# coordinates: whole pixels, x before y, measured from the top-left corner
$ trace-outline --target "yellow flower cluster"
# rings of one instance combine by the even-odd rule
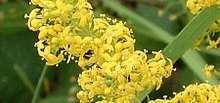
[[[208,65],[206,64],[203,70],[203,72],[205,76],[205,77],[209,78],[212,77],[215,70],[214,69],[214,65]]]
[[[147,55],[146,52],[135,50],[134,45],[135,41],[132,37],[132,30],[126,27],[122,21],[113,20],[103,15],[95,17],[90,4],[87,0],[32,0],[32,3],[39,7],[31,11],[29,16],[28,25],[31,30],[39,32],[38,38],[39,40],[36,44],[39,55],[46,60],[48,65],[55,65],[66,59],[68,63],[71,59],[77,61],[79,66],[84,70],[79,77],[78,82],[81,87],[81,91],[77,95],[81,103],[88,103],[92,102],[103,103],[131,103],[142,102],[137,98],[141,92],[147,89],[154,88],[158,89],[162,83],[162,79],[170,76],[173,69],[171,61],[163,56],[161,52],[155,52],[151,55]]]
[[[101,103],[138,103],[141,101],[137,99],[138,94],[145,89],[153,88],[156,86],[157,90],[159,88],[162,82],[162,78],[170,76],[172,69],[172,65],[168,62],[166,60],[162,55],[160,52],[154,52],[154,57],[150,59],[148,59],[144,52],[140,51],[136,51],[132,52],[122,51],[126,53],[122,58],[120,58],[124,60],[118,61],[107,61],[100,66],[95,66],[91,69],[83,72],[80,76],[79,83],[81,85],[82,89],[83,90],[78,93],[78,96],[82,101],[87,103],[89,102],[96,101],[94,97],[98,96],[102,100]]]
[[[82,36],[96,34],[92,32],[94,31],[89,31],[89,29],[95,24],[92,24],[93,13],[91,10],[92,8],[90,4],[84,0],[34,0],[30,1],[35,5],[39,7],[31,11],[29,15],[28,26],[31,30],[35,31],[39,31],[38,39],[40,40],[34,45],[38,48],[38,52],[40,56],[44,59],[46,59],[48,65],[54,65],[64,60],[65,54],[70,54],[69,58],[73,58],[74,56],[78,57],[84,53],[90,48],[88,44],[90,44],[90,42],[94,42],[95,41],[91,41],[92,37],[82,38],[84,37]]]
[[[191,12],[191,13],[196,14],[202,10],[206,8],[210,7],[214,5],[219,5],[220,4],[220,0],[188,0],[186,6],[187,4],[187,6]]]
[[[209,7],[213,6],[220,5],[220,0],[188,0],[186,5],[187,5],[188,8],[192,14],[197,14],[202,10]],[[217,20],[213,23],[209,29],[209,32],[220,32],[220,19]],[[209,44],[208,48],[217,48],[220,43],[220,37],[217,38],[219,39],[213,40],[209,37],[208,38],[208,42],[209,40],[208,44]]]
[[[189,85],[184,91],[177,94],[176,95],[173,99],[167,100],[158,99],[154,101],[150,101],[149,103],[220,103],[220,85],[211,85],[204,83],[202,84],[196,85],[198,84],[193,85]]]
[[[217,40],[213,40],[209,37],[211,36],[208,36],[208,44],[209,44],[207,48],[210,49],[214,48],[218,48],[220,43],[220,37],[217,38]],[[219,28],[220,28],[220,27],[219,26]]]
[[[220,79],[220,73],[217,69],[216,70],[214,65],[210,65],[206,64],[203,70],[203,72],[206,78],[213,78],[213,77],[217,79]]]

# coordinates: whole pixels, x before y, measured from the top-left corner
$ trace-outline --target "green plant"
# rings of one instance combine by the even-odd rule
[[[50,1],[32,1],[33,4],[39,6],[44,9],[34,9],[30,14],[28,24],[29,28],[34,31],[40,31],[38,38],[39,38],[39,42],[36,43],[39,55],[46,59],[48,65],[55,65],[64,60],[64,55],[68,56],[67,63],[71,58],[77,61],[79,66],[84,70],[80,76],[78,82],[81,88],[77,95],[81,102],[141,102],[149,91],[156,87],[157,90],[160,87],[163,76],[167,77],[171,74],[172,68],[172,63],[167,65],[166,60],[160,52],[156,53],[152,52],[156,55],[151,59],[144,54],[147,52],[134,51],[134,41],[131,36],[132,31],[125,27],[123,23],[114,19],[109,18],[104,15],[94,17],[91,5],[86,0],[72,1],[67,1],[57,0],[56,2]],[[163,51],[165,55],[175,62],[177,60],[188,50],[193,47],[193,42],[202,34],[206,31],[211,24],[220,17],[212,14],[220,14],[219,7],[212,7],[204,10],[191,21],[183,30]],[[152,30],[156,32],[157,27],[148,22],[142,24],[152,28]],[[139,21],[143,21],[142,18],[134,15],[134,18]],[[33,100],[34,103],[36,98],[38,90],[36,90],[35,98]],[[188,1],[189,8],[194,4],[190,4],[191,1]],[[41,82],[43,77],[42,76],[39,82]],[[148,92],[141,92],[146,90]],[[199,3],[204,1],[200,1]]]
[[[25,61],[18,61],[17,63],[15,53],[5,52],[9,47],[5,46],[7,36],[1,35],[0,42],[0,56],[12,61],[16,61],[13,65],[13,69],[20,81],[30,94],[33,95],[32,103],[40,102],[44,103],[57,102],[67,102],[67,92],[73,84],[69,98],[72,102],[111,102],[115,103],[128,102],[145,102],[146,100],[150,102],[168,103],[172,102],[203,102],[218,103],[219,89],[219,74],[219,70],[208,64],[201,55],[201,52],[212,54],[215,59],[219,55],[218,50],[213,48],[218,48],[219,44],[219,22],[220,12],[218,0],[188,0],[186,4],[184,0],[177,0],[163,1],[164,4],[159,5],[159,1],[151,1],[139,0],[126,2],[122,5],[117,0],[104,0],[87,2],[87,0],[31,0],[34,9],[27,16],[28,20],[27,26],[33,31],[38,34],[38,40],[35,45],[38,53],[46,63],[34,92],[33,81],[26,70]],[[174,80],[181,80],[180,84],[175,84],[175,86],[185,84],[191,84],[183,92],[175,93],[175,98],[163,100],[161,99],[153,100],[167,93],[171,93],[174,90],[169,90],[165,93],[161,92],[165,86],[168,77]],[[0,26],[0,30],[20,26],[16,25],[10,26],[14,23],[13,18],[6,18],[12,23],[1,22],[2,18],[6,13],[0,9],[0,24],[6,24]],[[189,73],[196,76],[188,76],[183,79],[174,79],[175,75],[185,75]],[[113,17],[106,16],[106,11],[102,15],[103,10],[113,13],[116,17],[120,16],[120,19]],[[190,12],[195,16],[191,19],[185,7],[186,5]],[[64,78],[66,79],[57,82],[50,78]],[[197,77],[201,83],[195,85],[191,80],[199,82],[193,77]],[[4,68],[9,66],[4,61],[0,63]],[[123,5],[132,5],[132,11]],[[177,34],[179,28],[183,28],[176,37],[172,34]],[[58,69],[52,70],[46,68],[66,68],[60,70]],[[36,68],[42,67],[39,62],[38,66],[30,65]],[[188,23],[183,27],[177,27],[185,23]],[[188,66],[187,68],[182,64],[181,60]],[[59,88],[65,85],[65,91]],[[101,7],[99,3],[103,3],[105,8]],[[120,20],[126,18],[127,23]],[[183,83],[184,79],[191,83]],[[0,102],[5,99],[0,96]],[[182,15],[190,20],[189,23]],[[7,31],[4,32],[0,31],[0,33],[7,34]],[[39,95],[47,99],[38,98]],[[210,61],[210,56],[208,61],[213,64],[215,63]],[[55,73],[61,71],[66,73]],[[157,93],[161,95],[152,96]],[[208,49],[204,48],[208,44]],[[148,49],[141,50],[142,47]],[[82,72],[77,77],[78,72]],[[71,78],[72,84],[68,80]],[[71,74],[77,75],[72,77]],[[175,90],[180,91],[177,87]],[[173,13],[174,10],[178,14]],[[2,74],[3,79],[0,82],[5,78]],[[178,23],[178,26],[174,26]],[[212,61],[218,61],[213,59]],[[8,7],[6,6],[0,8]],[[74,66],[79,66],[80,68]]]

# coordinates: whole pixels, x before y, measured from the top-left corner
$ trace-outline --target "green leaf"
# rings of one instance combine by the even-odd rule
[[[22,81],[24,84],[29,90],[33,95],[34,92],[34,88],[33,84],[30,79],[29,79],[27,75],[21,68],[18,64],[14,64],[13,67],[18,76]]]
[[[163,51],[165,55],[169,57],[172,61],[176,61],[177,60],[187,51],[191,48],[193,47],[193,42],[201,36],[210,26],[211,25],[218,19],[219,19],[220,15],[220,8],[217,6],[213,6],[215,7],[211,7],[204,10],[194,17],[185,27],[171,43],[169,43],[167,47]]]

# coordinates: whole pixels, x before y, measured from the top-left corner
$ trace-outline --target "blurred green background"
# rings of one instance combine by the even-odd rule
[[[31,8],[28,0],[0,0],[0,103],[30,103],[33,95],[33,93],[41,73],[43,67],[45,63],[41,60],[34,45],[37,40],[37,32],[31,32],[26,25],[27,20],[24,19],[24,15],[30,12]],[[154,23],[174,36],[178,34],[180,31],[192,17],[185,7],[185,0],[117,0],[124,6],[146,19]],[[76,91],[76,83],[77,77],[81,71],[74,63],[67,64],[62,62],[58,67],[50,67],[44,80],[39,98],[41,103],[61,103],[76,102],[74,94]],[[143,27],[134,21],[120,15],[116,12],[104,5],[102,0],[90,0],[92,3],[97,13],[107,13],[107,14],[128,22],[128,26],[134,30],[136,41],[136,48],[143,50],[144,49],[151,51],[156,51],[161,50],[167,45],[156,38],[151,31]],[[177,92],[183,90],[182,86],[197,82],[198,79],[180,59],[175,65],[177,69],[169,79],[166,79],[161,89],[150,94],[150,99],[163,98],[164,95],[173,96],[172,92]],[[201,50],[200,53],[208,63],[219,65],[219,55],[218,50],[211,51]]]

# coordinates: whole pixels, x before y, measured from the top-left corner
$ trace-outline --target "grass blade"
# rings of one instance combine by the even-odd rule
[[[209,28],[211,24],[213,24],[215,20],[217,20],[220,16],[220,8],[217,6],[213,6],[215,7],[211,7],[204,10],[193,18],[184,28],[172,42],[168,44],[168,46],[163,50],[164,54],[168,56],[171,60],[175,61],[179,59],[184,53],[193,47],[193,42],[199,37]]]
[[[36,103],[37,101],[38,96],[40,91],[40,89],[42,85],[44,77],[45,77],[48,66],[47,67],[46,63],[43,69],[40,77],[38,82],[33,96],[32,101],[31,103]]]
[[[34,92],[34,87],[31,81],[28,77],[27,75],[21,68],[18,64],[14,64],[13,67],[13,68],[17,74],[24,84],[29,90],[33,95]]]

